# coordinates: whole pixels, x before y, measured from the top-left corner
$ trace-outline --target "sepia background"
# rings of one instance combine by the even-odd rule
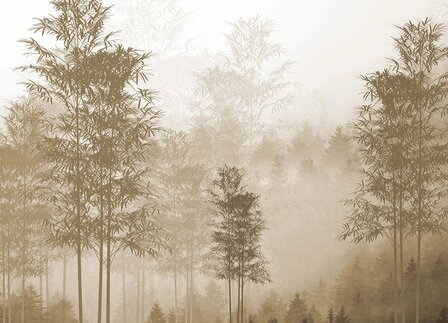
[[[436,322],[445,307],[444,319],[448,320],[447,296],[448,268],[447,237],[445,233],[425,234],[422,243],[421,313],[417,315],[414,309],[417,243],[414,232],[406,236],[401,275],[393,276],[393,256],[386,230],[369,241],[354,243],[343,227],[352,207],[345,204],[363,182],[362,170],[365,153],[357,140],[353,124],[358,116],[355,108],[367,102],[363,97],[366,81],[360,76],[383,70],[389,63],[387,59],[398,57],[393,38],[401,35],[398,26],[430,18],[433,23],[448,23],[448,5],[442,1],[368,0],[326,1],[260,0],[256,1],[164,0],[104,0],[103,4],[111,7],[105,31],[118,30],[118,42],[152,54],[145,61],[150,76],[145,84],[154,92],[154,108],[160,111],[159,126],[148,159],[149,175],[145,178],[152,187],[157,224],[169,237],[167,245],[182,254],[195,253],[190,263],[180,261],[175,286],[168,248],[157,257],[149,255],[139,257],[127,251],[119,252],[112,266],[110,318],[98,318],[98,261],[96,253],[86,248],[82,258],[84,308],[84,322],[155,322],[159,310],[179,323],[229,322],[227,281],[217,277],[211,264],[213,208],[207,192],[214,190],[211,183],[225,164],[239,168],[247,191],[256,194],[265,226],[259,242],[269,279],[261,279],[260,284],[248,282],[244,290],[244,311],[241,318],[234,313],[234,322],[331,322],[330,311],[341,322],[360,322],[420,322]],[[15,69],[33,62],[25,45],[17,41],[34,35],[30,29],[36,17],[45,17],[55,12],[48,0],[0,2],[0,36],[2,47],[0,66],[0,115],[7,116],[13,103],[28,99],[25,83],[32,73]],[[76,250],[45,247],[45,268],[27,276],[26,284],[34,287],[42,306],[48,308],[64,298],[70,302],[74,317],[79,319]],[[262,65],[254,64],[255,75],[245,74],[250,81],[241,88],[225,78],[226,62],[251,57],[258,49],[244,46],[233,53],[229,45],[238,22],[251,22],[258,28],[264,24],[266,31],[259,40],[280,49],[261,59]],[[169,191],[173,184],[160,178],[183,181],[178,187],[198,190],[197,195],[185,197],[195,201],[195,231],[202,233],[197,248],[188,249],[182,237],[176,237],[170,215],[188,211],[178,206]],[[56,117],[64,106],[39,101],[48,116]],[[11,289],[21,296],[20,270],[12,275]],[[399,281],[400,295],[393,299],[393,279]],[[237,284],[233,281],[233,311],[237,308]],[[436,68],[438,76],[448,66],[442,58]],[[54,39],[42,37],[42,44],[52,49]],[[8,136],[8,118],[1,122],[3,135]],[[16,322],[37,322],[24,314]],[[445,123],[442,112],[435,117],[435,124]],[[61,296],[64,272],[66,276],[66,296]],[[184,172],[169,172],[177,165],[185,167]],[[10,301],[3,298],[3,308],[11,308]],[[439,42],[446,45],[448,40],[443,32]],[[253,31],[247,28],[242,31],[248,35]],[[60,256],[65,252],[66,266]],[[176,307],[178,315],[169,315]]]

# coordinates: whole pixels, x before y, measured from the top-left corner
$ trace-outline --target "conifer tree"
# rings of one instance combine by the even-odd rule
[[[335,321],[335,317],[333,311],[333,310],[331,307],[328,312],[327,317],[328,323],[334,323]]]
[[[335,323],[348,323],[350,322],[348,317],[343,306],[342,306],[338,313],[337,314],[335,318]]]
[[[285,319],[285,323],[289,323],[300,322],[306,318],[308,313],[308,306],[303,297],[300,293],[296,293],[290,303],[286,315]]]
[[[156,302],[153,306],[149,316],[145,323],[166,323],[167,321],[162,309],[158,303]]]

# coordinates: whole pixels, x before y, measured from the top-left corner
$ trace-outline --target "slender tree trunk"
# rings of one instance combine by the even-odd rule
[[[106,232],[107,236],[106,241],[106,323],[110,323],[111,321],[110,315],[111,297],[110,282],[111,284],[111,275],[112,253],[111,247],[112,229],[111,224],[113,212],[112,196],[113,192],[112,171],[112,165],[108,173],[108,199],[107,204],[108,208],[107,213],[107,228]],[[114,136],[114,132],[112,127],[111,135],[112,139]],[[112,104],[112,116],[114,113],[114,107]],[[113,147],[111,147],[111,153],[113,156]]]
[[[143,323],[145,320],[145,262],[143,257],[142,262],[142,300],[141,317]]]
[[[104,224],[103,191],[103,169],[101,164],[100,166],[100,202],[99,200],[100,205],[100,209],[99,242],[99,263],[98,294],[98,298],[97,321],[98,323],[102,323],[102,316],[103,284],[103,276],[104,254]]]
[[[24,323],[25,321],[25,276],[24,272],[22,273],[21,284],[22,295],[21,310],[21,323]]]
[[[125,268],[123,268],[122,273],[122,288],[123,306],[123,323],[126,323],[127,314],[126,313],[126,273]]]
[[[190,305],[189,316],[189,323],[193,323],[193,302],[194,294],[193,275],[193,252],[191,249],[190,254],[190,294],[189,301]]]
[[[102,243],[100,240],[99,261],[99,268],[98,289],[98,294],[97,315],[97,322],[100,323],[102,322],[102,302],[103,294],[102,296],[103,288],[103,261],[104,263],[103,254],[103,250]]]
[[[112,172],[113,171],[109,170],[109,178],[108,183],[109,187],[108,192],[108,202],[107,225],[106,252],[106,323],[110,323],[110,301],[111,293],[110,289],[111,277],[111,238],[112,232],[111,228],[112,206]]]
[[[188,322],[189,316],[189,297],[188,299],[189,293],[189,286],[190,286],[188,265],[187,264],[186,273],[186,282],[185,301],[185,309],[184,322],[186,323],[190,323]],[[187,252],[187,260],[188,258],[188,250]]]
[[[75,191],[76,199],[76,215],[77,219],[76,234],[76,245],[77,267],[78,300],[78,317],[79,323],[83,323],[83,311],[82,270],[82,247],[81,236],[82,224],[81,213],[80,178],[80,140],[79,117],[79,104],[78,97],[75,108],[76,130],[76,171],[75,175],[76,179]]]
[[[421,262],[421,231],[419,230],[417,234],[417,269],[416,296],[416,314],[415,320],[416,318],[416,323],[419,323],[420,317],[420,284],[421,276],[420,278]]]
[[[49,308],[50,304],[50,299],[49,282],[49,273],[48,256],[48,251],[46,251],[45,272],[46,291],[46,303],[47,309]]]
[[[397,276],[398,270],[398,258],[397,253],[398,249],[397,242],[397,219],[396,200],[395,177],[395,172],[393,172],[392,180],[393,182],[393,239],[393,262],[394,260],[393,276],[394,288],[393,286],[394,309],[394,323],[398,323],[398,280]]]
[[[399,199],[400,197],[399,212],[399,237],[400,267],[399,272],[400,282],[399,286],[400,290],[400,305],[401,319],[401,323],[405,323],[406,319],[405,307],[404,286],[404,262],[403,247],[404,240],[403,233],[404,229],[403,208],[403,180],[402,167],[400,170],[400,194]]]
[[[110,230],[111,225],[110,221],[110,217],[108,220],[108,228],[107,249],[106,270],[106,323],[110,323],[110,302],[111,292],[110,288],[111,278],[111,251]]]
[[[175,323],[178,323],[178,299],[177,282],[177,267],[176,265],[174,272],[174,301],[175,319]]]
[[[240,312],[241,294],[241,275],[238,275],[238,281],[237,288],[238,286],[237,299],[237,323],[240,323]]]
[[[11,287],[11,279],[10,254],[10,237],[8,237],[7,256],[8,261],[7,266],[7,277],[8,301],[8,323],[12,323],[11,316]],[[9,225],[10,220],[8,218],[8,232],[10,232],[10,223]]]
[[[136,292],[137,292],[136,311],[136,323],[140,323],[140,288],[141,284],[140,277],[140,262],[138,259],[137,264],[137,287]]]
[[[66,283],[67,265],[67,259],[66,252],[67,251],[63,250],[64,254],[63,255],[63,278],[62,297],[63,302],[62,313],[62,322],[65,323],[66,321],[66,315],[65,310],[66,306]]]
[[[241,323],[244,323],[244,279],[242,279],[241,282]]]
[[[43,305],[44,301],[43,296],[44,295],[43,290],[43,276],[41,272],[39,275],[39,296],[41,303],[41,304],[40,308],[43,309]]]
[[[23,175],[23,195],[22,200],[23,205],[22,213],[23,211],[22,218],[22,241],[21,260],[22,264],[21,269],[22,270],[21,277],[22,302],[21,307],[21,323],[25,323],[25,287],[26,265],[26,234],[27,236],[26,229],[26,184],[25,175]]]
[[[231,284],[231,280],[229,276],[228,281],[228,290],[229,306],[229,323],[232,323],[232,301]]]
[[[6,279],[5,252],[5,245],[3,242],[2,247],[2,304],[2,322],[5,323],[6,323]]]
[[[416,312],[415,316],[416,323],[419,323],[420,317],[420,281],[421,249],[422,220],[422,213],[421,215],[422,207],[422,145],[422,126],[423,128],[422,119],[422,109],[423,108],[419,107],[419,127],[418,150],[418,203],[417,218],[418,216],[417,239],[417,272],[416,295]]]

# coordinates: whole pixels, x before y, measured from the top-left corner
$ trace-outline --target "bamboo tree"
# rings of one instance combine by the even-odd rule
[[[197,100],[193,106],[194,124],[193,134],[199,137],[206,135],[208,146],[198,148],[212,156],[214,166],[218,166],[223,163],[235,164],[249,160],[254,152],[255,145],[260,141],[265,125],[264,118],[292,103],[294,99],[293,92],[296,84],[288,80],[287,75],[292,66],[292,62],[283,60],[286,51],[283,45],[271,39],[274,30],[272,21],[264,19],[260,16],[256,16],[249,19],[239,19],[232,23],[232,28],[230,33],[226,35],[228,50],[224,57],[224,61],[202,70],[197,74]],[[277,65],[277,58],[281,60]]]
[[[212,254],[214,259],[213,268],[218,279],[227,279],[229,287],[229,321],[231,321],[231,282],[236,279],[238,288],[237,309],[237,322],[244,322],[244,287],[247,282],[259,283],[263,284],[270,281],[270,275],[267,269],[267,262],[262,253],[260,240],[262,232],[266,229],[259,207],[259,196],[246,190],[242,185],[243,176],[240,169],[226,165],[218,170],[218,175],[212,182],[210,193],[212,209],[214,218],[212,236]]]
[[[180,205],[182,181],[181,170],[189,164],[190,160],[189,154],[190,144],[185,133],[167,129],[160,141],[161,157],[159,161],[158,180],[160,184],[161,197],[163,206],[163,215],[161,222],[171,242],[170,248],[171,252],[158,263],[158,271],[172,275],[174,287],[174,311],[176,323],[179,319],[178,296],[178,280],[184,266],[184,259],[183,254],[184,248],[184,236],[181,232],[181,205]]]
[[[227,280],[228,289],[229,322],[232,323],[232,293],[231,288],[232,282],[237,276],[235,263],[237,246],[235,234],[235,228],[236,224],[233,215],[236,207],[234,198],[245,189],[242,185],[242,175],[240,169],[226,165],[218,169],[218,173],[216,178],[212,180],[210,195],[210,202],[214,209],[212,209],[215,220],[212,233],[212,253],[214,260],[213,267],[217,279]]]
[[[245,192],[238,195],[236,203],[237,207],[235,218],[237,231],[236,235],[237,245],[237,270],[239,294],[238,300],[239,314],[238,322],[244,322],[244,290],[245,284],[250,282],[260,284],[264,284],[270,281],[270,275],[267,266],[267,262],[261,250],[261,236],[266,227],[260,208],[259,203],[260,196],[250,192]]]
[[[392,245],[393,257],[393,270],[394,322],[398,322],[398,272],[398,253],[403,244],[403,234],[406,223],[404,218],[403,201],[404,196],[403,191],[407,189],[403,177],[407,174],[404,161],[409,158],[407,149],[412,141],[409,137],[414,131],[403,121],[410,117],[409,102],[406,90],[409,80],[387,69],[368,76],[363,77],[366,85],[365,99],[370,99],[372,103],[359,108],[357,118],[354,124],[355,133],[353,138],[359,144],[364,167],[362,171],[364,178],[354,195],[352,199],[347,200],[346,204],[352,206],[352,213],[347,219],[340,239],[351,239],[356,243],[363,241],[370,242],[382,236],[388,237]]]
[[[100,222],[97,227],[100,233],[99,251],[105,243],[106,289],[106,322],[110,322],[110,302],[111,268],[113,259],[117,252],[126,248],[140,256],[147,254],[157,256],[163,247],[163,243],[158,234],[159,229],[151,217],[155,210],[152,195],[148,189],[145,180],[147,170],[145,163],[153,141],[153,137],[158,130],[157,123],[158,113],[153,106],[152,92],[147,89],[138,88],[139,82],[147,80],[144,68],[148,53],[141,54],[132,48],[125,48],[119,44],[89,57],[90,65],[95,67],[89,72],[98,82],[94,90],[98,98],[90,101],[92,105],[103,105],[104,109],[90,114],[89,124],[100,125],[100,131],[95,127],[90,128],[94,132],[89,134],[98,144],[92,144],[92,152],[98,155],[97,161],[99,171],[93,179],[96,183],[100,182],[100,190],[95,193],[101,202],[104,194],[104,220],[102,213],[102,203],[100,203]],[[137,202],[143,203],[140,207]]]
[[[85,77],[86,73],[91,68],[85,65],[85,58],[107,43],[110,36],[103,33],[104,22],[107,17],[109,8],[103,6],[99,0],[88,0],[79,2],[67,0],[54,0],[50,2],[56,11],[55,15],[39,19],[32,29],[35,33],[52,37],[58,47],[54,49],[49,49],[40,44],[36,39],[30,38],[22,41],[36,59],[35,64],[26,65],[20,69],[32,72],[37,78],[26,83],[27,89],[42,99],[51,102],[61,103],[65,110],[58,118],[55,124],[55,136],[46,140],[46,146],[45,150],[49,160],[54,167],[53,173],[48,177],[54,186],[60,186],[63,190],[55,193],[53,200],[63,205],[56,206],[63,220],[56,218],[53,224],[54,232],[63,232],[54,238],[57,245],[69,245],[75,248],[77,256],[78,320],[83,323],[82,272],[82,248],[87,245],[89,239],[86,234],[87,214],[86,203],[88,199],[85,184],[85,179],[88,174],[88,166],[85,159],[85,149],[82,138],[83,116],[88,113],[85,104],[85,100],[90,94],[91,80]]]
[[[4,300],[3,317],[3,321],[11,322],[11,277],[15,262],[13,254],[16,249],[16,244],[13,242],[19,240],[17,236],[17,230],[14,230],[13,214],[14,210],[14,198],[16,190],[15,184],[16,180],[14,166],[17,159],[17,151],[9,145],[4,135],[2,135],[1,158],[0,168],[1,180],[0,189],[1,195],[1,212],[2,234],[2,244],[5,250],[4,259],[2,266],[5,283],[3,299]]]
[[[440,231],[444,222],[445,214],[439,203],[442,197],[446,195],[446,178],[442,168],[446,161],[447,146],[440,141],[441,131],[435,123],[435,118],[439,117],[446,109],[446,99],[448,91],[446,74],[438,75],[436,67],[448,58],[448,48],[440,43],[444,26],[432,22],[429,18],[416,23],[410,22],[400,28],[401,36],[395,39],[395,44],[400,54],[399,59],[394,61],[395,69],[413,81],[409,88],[410,104],[413,114],[411,122],[416,130],[412,156],[409,166],[413,175],[411,192],[412,218],[412,227],[417,239],[417,276],[416,299],[416,323],[420,322],[421,248],[422,236],[427,233],[432,233]]]
[[[445,176],[440,167],[445,163],[446,147],[440,140],[441,133],[434,123],[434,117],[444,109],[444,102],[447,92],[445,75],[435,76],[434,68],[445,59],[448,52],[446,48],[438,45],[442,27],[427,20],[415,24],[410,22],[400,29],[401,33],[400,37],[394,39],[399,55],[399,60],[392,60],[392,67],[364,78],[367,87],[366,98],[370,98],[373,104],[361,107],[355,125],[365,167],[363,171],[365,178],[354,198],[347,202],[353,207],[353,212],[345,224],[341,239],[352,238],[355,242],[373,240],[380,236],[387,236],[393,241],[394,259],[394,321],[398,321],[397,308],[398,271],[400,273],[402,322],[406,322],[403,293],[403,247],[406,237],[410,234],[415,234],[417,238],[417,274],[416,323],[419,320],[420,268],[421,242],[422,234],[441,230],[445,215],[438,202],[445,193]],[[397,264],[397,249],[399,245],[400,269]]]
[[[14,170],[16,195],[13,200],[14,210],[12,218],[19,232],[20,237],[17,242],[17,250],[18,260],[17,273],[21,281],[21,323],[25,321],[25,286],[27,277],[39,275],[37,270],[43,260],[39,255],[39,229],[43,223],[46,210],[44,204],[38,200],[40,176],[43,166],[42,157],[37,150],[37,144],[45,132],[44,112],[30,100],[21,102],[13,102],[5,119],[6,129],[6,143],[15,151]]]

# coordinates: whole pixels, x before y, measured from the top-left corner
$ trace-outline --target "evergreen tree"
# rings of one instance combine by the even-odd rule
[[[220,287],[214,279],[210,279],[205,287],[205,294],[203,297],[202,303],[203,313],[204,317],[213,320],[216,318],[220,318],[224,316],[225,306],[226,305],[224,295]]]
[[[42,302],[40,296],[37,292],[33,287],[29,286],[24,291],[24,295],[11,294],[11,299],[9,303],[8,313],[8,317],[10,312],[11,322],[21,322],[28,323],[45,322],[45,316],[43,311]],[[22,304],[23,298],[25,301],[24,312],[22,312]]]
[[[343,306],[342,306],[340,310],[336,316],[335,319],[335,323],[348,323],[350,322]]]
[[[146,319],[146,323],[166,323],[167,321],[162,309],[158,303],[156,302],[153,306],[149,316],[147,320]]]
[[[335,321],[335,317],[333,311],[333,310],[331,307],[328,312],[327,317],[328,323],[334,323]]]
[[[46,309],[46,323],[58,323],[62,322],[73,323],[77,323],[77,322],[73,308],[73,305],[69,302],[65,300],[61,300],[52,304]]]
[[[262,322],[266,322],[271,319],[278,318],[284,318],[287,310],[287,306],[274,290],[271,290],[266,299],[262,303],[259,308],[257,312],[257,319]]]
[[[176,321],[176,315],[174,310],[170,310],[167,317],[167,323],[175,323]]]
[[[448,307],[444,306],[441,311],[440,310],[439,316],[436,321],[436,323],[448,323]]]
[[[307,318],[308,312],[308,306],[305,301],[303,296],[301,294],[297,293],[296,293],[290,303],[285,317],[285,323],[291,323],[300,322]]]
[[[294,157],[298,157],[301,159],[306,158],[310,158],[314,160],[321,160],[322,156],[324,152],[324,141],[313,128],[308,122],[305,122],[292,138],[289,149],[289,153]]]
[[[335,132],[331,136],[328,142],[324,157],[325,164],[331,167],[336,167],[340,168],[346,162],[353,152],[353,148],[351,143],[350,136],[347,131],[341,126],[337,126]]]

